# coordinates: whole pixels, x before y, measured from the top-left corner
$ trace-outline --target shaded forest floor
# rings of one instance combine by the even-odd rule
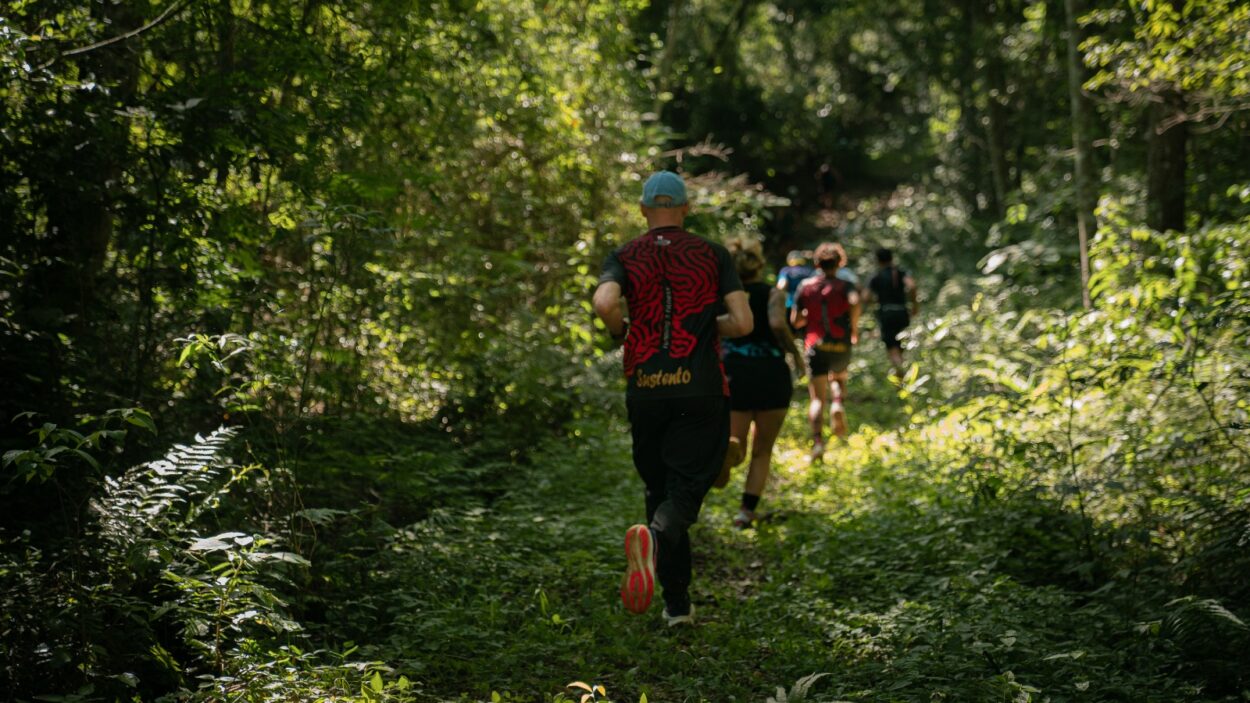
[[[550,700],[575,679],[604,685],[614,701],[752,701],[762,702],[809,674],[822,673],[806,700],[847,701],[1202,700],[1202,695],[1139,630],[1138,598],[1130,581],[1083,589],[1071,535],[1073,518],[1050,503],[1024,495],[983,502],[934,477],[943,474],[923,464],[925,432],[907,428],[907,413],[870,339],[865,346],[849,391],[852,434],[843,446],[832,445],[823,464],[809,465],[798,395],[777,451],[773,477],[761,508],[767,517],[757,529],[738,531],[729,524],[739,498],[744,467],[739,467],[729,488],[711,493],[695,533],[697,627],[668,629],[657,604],[644,617],[626,614],[618,600],[623,530],[642,519],[641,488],[630,463],[628,433],[623,424],[586,422],[578,442],[554,442],[535,450],[533,462],[503,477],[504,493],[485,497],[472,492],[398,531],[363,520],[331,540],[358,540],[359,557],[349,547],[328,562],[310,592],[326,604],[317,638],[356,650],[351,658],[386,662],[385,682],[407,676],[417,700]],[[403,513],[413,509],[400,492],[389,497]]]

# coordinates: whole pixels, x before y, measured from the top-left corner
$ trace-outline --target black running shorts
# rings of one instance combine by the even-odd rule
[[[883,310],[878,312],[878,321],[882,339],[884,344],[887,349],[901,348],[902,344],[897,336],[909,326],[910,316],[906,310]]]
[[[832,373],[840,373],[845,371],[849,365],[852,353],[852,345],[848,342],[831,342],[827,341],[808,347],[806,358],[809,374],[812,378]]]
[[[725,358],[724,364],[730,387],[730,406],[732,411],[756,411],[782,409],[788,408],[793,394],[793,389],[790,370],[783,357],[765,358],[752,358],[736,355],[730,355]]]

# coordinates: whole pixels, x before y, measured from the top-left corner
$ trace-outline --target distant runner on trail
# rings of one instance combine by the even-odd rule
[[[777,289],[785,292],[785,310],[788,320],[794,302],[794,298],[800,284],[814,273],[814,269],[806,263],[808,257],[803,251],[795,250],[787,253],[787,265],[780,270],[777,277]]]
[[[854,286],[835,274],[846,263],[846,255],[840,244],[824,243],[816,248],[815,257],[819,270],[802,284],[796,296],[791,319],[792,324],[805,330],[806,357],[808,366],[810,402],[808,416],[813,436],[812,461],[819,461],[823,456],[825,445],[823,431],[825,414],[828,409],[834,435],[843,438],[848,434],[843,402],[853,345],[858,342],[859,296]]]
[[[918,314],[917,290],[914,280],[906,271],[894,265],[892,251],[885,247],[877,250],[877,258],[880,269],[870,282],[867,297],[869,303],[875,298],[879,303],[877,318],[881,334],[895,377],[901,377],[903,373],[903,362],[902,345],[898,338],[899,334],[909,326],[912,317]]]
[[[625,532],[626,569],[620,591],[622,601],[630,612],[645,613],[651,602],[657,577],[663,589],[665,621],[670,625],[692,622],[693,608],[690,597],[691,555],[688,528],[696,521],[704,498],[722,468],[729,435],[728,383],[720,361],[720,337],[739,337],[752,331],[752,312],[727,249],[682,229],[689,208],[684,182],[677,174],[661,170],[644,183],[641,209],[649,230],[607,256],[594,298],[594,308],[615,340],[624,340],[624,365],[634,464],[644,483],[647,525],[635,524]],[[621,298],[628,300],[629,322],[624,321]]]
[[[729,379],[731,416],[731,449],[716,485],[721,488],[728,483],[732,466],[742,460],[741,448],[747,447],[747,435],[754,424],[750,449],[750,460],[740,509],[732,523],[739,528],[748,528],[757,519],[756,510],[769,476],[772,451],[790,404],[793,392],[790,369],[784,356],[792,356],[795,369],[803,369],[802,362],[785,311],[785,293],[764,283],[762,277],[765,263],[759,241],[751,239],[737,239],[727,243],[739,276],[744,283],[755,325],[750,334],[724,340],[723,347],[725,369]]]

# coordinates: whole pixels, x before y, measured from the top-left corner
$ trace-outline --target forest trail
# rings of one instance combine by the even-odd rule
[[[815,683],[810,700],[1006,700],[1043,690],[1061,701],[1091,688],[1115,690],[1122,680],[1150,681],[1117,647],[1124,624],[1057,586],[1017,580],[1035,565],[1003,546],[1000,523],[969,518],[955,493],[935,489],[925,466],[898,473],[878,460],[908,435],[892,432],[908,420],[881,360],[866,350],[849,388],[852,434],[844,445],[831,445],[825,463],[810,466],[798,394],[777,449],[774,476],[761,507],[767,517],[759,528],[740,532],[730,525],[741,490],[742,465],[728,488],[710,494],[693,535],[697,626],[666,629],[657,603],[642,617],[625,612],[618,599],[623,531],[642,515],[641,487],[630,462],[628,434],[624,424],[540,449],[526,480],[489,505],[460,512],[440,512],[398,533],[372,573],[370,587],[329,631],[348,632],[364,613],[374,624],[358,634],[362,654],[390,663],[413,680],[431,701],[467,693],[475,699],[546,700],[574,680],[602,684],[614,700],[760,702],[811,673],[829,674]]]
[[[613,703],[935,703],[1250,703],[1250,102],[1250,4],[1240,0],[962,2],[718,0],[163,2],[6,2],[0,12],[0,672],[0,701],[204,703],[581,703],[568,682],[602,683]],[[629,616],[618,599],[624,529],[643,518],[642,488],[631,464],[620,359],[590,300],[605,258],[646,226],[638,206],[646,177],[667,168],[689,184],[689,231],[719,242],[758,235],[771,257],[831,236],[863,275],[883,246],[915,277],[921,307],[906,356],[921,373],[901,388],[888,384],[879,340],[868,334],[851,369],[848,442],[809,467],[797,392],[757,530],[733,530],[742,478],[710,497],[695,531],[697,627],[667,630],[659,611]],[[821,673],[806,697],[776,691]]]

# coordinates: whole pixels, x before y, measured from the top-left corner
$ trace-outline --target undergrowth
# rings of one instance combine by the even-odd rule
[[[973,280],[974,302],[922,318],[912,331],[911,372],[892,382],[870,327],[853,366],[848,402],[852,434],[818,465],[809,464],[799,396],[786,422],[759,526],[743,532],[731,527],[737,488],[712,493],[694,533],[697,627],[667,629],[657,612],[632,617],[618,604],[623,529],[643,518],[642,489],[632,467],[619,393],[594,375],[615,364],[610,355],[585,372],[582,402],[557,435],[517,415],[483,415],[472,432],[354,415],[309,419],[288,439],[251,427],[212,435],[100,484],[94,509],[73,549],[43,550],[26,534],[0,534],[0,600],[11,617],[4,632],[5,676],[40,700],[289,701],[741,701],[1242,701],[1250,699],[1246,540],[1250,532],[1245,351],[1247,226],[1212,228],[1176,240],[1129,226],[1111,212],[1094,248],[1100,304],[1087,314],[1017,306],[1034,280]],[[87,436],[42,434],[39,449],[11,454],[37,477],[61,441],[91,449]]]

